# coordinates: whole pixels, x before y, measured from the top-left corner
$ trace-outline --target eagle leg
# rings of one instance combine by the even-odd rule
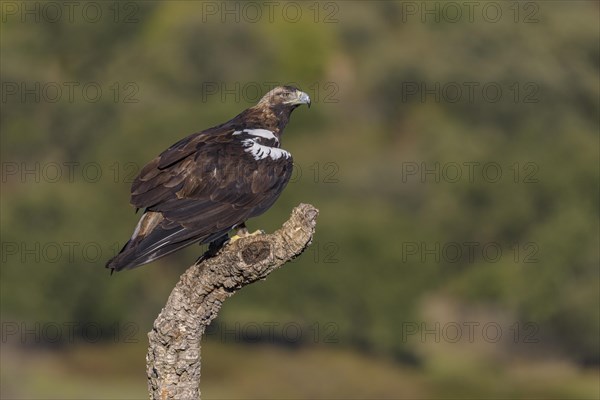
[[[236,228],[237,228],[236,236],[235,234],[233,237],[237,237],[239,238],[247,236],[249,233],[244,221],[244,223],[239,224]]]
[[[203,261],[210,258],[216,256],[219,252],[229,240],[228,236],[226,234],[210,242],[209,245],[208,250],[197,259],[195,265],[199,264]]]
[[[235,235],[229,238],[226,234],[209,243],[208,250],[203,254],[196,260],[196,264],[198,264],[205,260],[213,257],[217,255],[221,249],[225,246],[233,243],[242,238],[247,237],[265,234],[265,230],[256,230],[255,232],[249,233],[245,223],[236,226],[237,230]]]
[[[265,234],[265,230],[256,230],[255,232],[249,233],[245,223],[241,223],[243,224],[238,225],[236,234],[230,238],[228,244],[231,244],[240,239],[245,237],[254,236],[261,234]]]

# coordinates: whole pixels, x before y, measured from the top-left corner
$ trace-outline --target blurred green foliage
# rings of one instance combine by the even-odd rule
[[[86,101],[77,88],[72,103],[64,95],[57,103],[9,94],[2,102],[1,127],[3,169],[1,219],[2,243],[18,244],[19,254],[4,252],[1,273],[2,320],[33,321],[93,321],[108,327],[116,321],[134,321],[148,329],[181,272],[202,252],[197,246],[143,268],[109,277],[102,265],[129,236],[138,218],[127,203],[133,167],[142,165],[182,136],[223,122],[254,103],[249,94],[255,86],[266,92],[270,82],[295,82],[314,97],[313,108],[296,110],[284,136],[284,146],[293,153],[299,173],[271,211],[249,223],[251,228],[276,229],[298,202],[310,202],[321,210],[314,244],[301,258],[263,282],[244,289],[223,307],[220,322],[293,320],[309,326],[316,322],[335,322],[340,346],[420,363],[428,358],[401,338],[407,322],[424,320],[423,306],[432,298],[456,302],[459,308],[500,310],[514,321],[533,321],[539,328],[537,352],[597,365],[599,356],[598,151],[599,93],[598,4],[594,2],[538,2],[537,23],[515,23],[509,16],[499,21],[421,22],[418,16],[408,18],[401,2],[338,2],[335,21],[315,23],[310,17],[293,24],[278,16],[271,22],[223,22],[219,16],[208,19],[201,2],[139,2],[135,23],[116,23],[107,17],[98,22],[23,23],[16,17],[2,23],[1,79],[5,83],[72,82],[97,82],[104,92],[97,102]],[[473,183],[464,176],[456,182],[407,174],[406,167],[471,163],[498,163],[503,173],[499,182],[485,181],[477,171]],[[449,260],[406,253],[410,246],[469,242],[500,244],[504,253],[498,262],[488,262],[478,249],[474,259]],[[72,182],[64,175],[57,183],[18,174],[5,177],[7,164],[30,167],[78,162]],[[411,94],[415,84],[433,88],[455,82],[465,91],[464,82],[477,83],[474,100],[449,101],[446,96]],[[64,253],[54,261],[21,253],[37,244],[42,247],[58,243]],[[96,162],[103,171],[97,183],[84,178],[81,167]],[[491,102],[480,91],[487,82],[502,87],[502,98]],[[71,260],[64,243],[78,243]]]

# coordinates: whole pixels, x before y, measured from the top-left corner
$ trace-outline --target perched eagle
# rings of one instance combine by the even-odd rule
[[[106,266],[111,272],[134,268],[153,261],[194,243],[224,243],[230,230],[237,228],[245,234],[245,221],[261,214],[272,206],[290,179],[293,165],[291,154],[280,147],[282,133],[294,109],[303,104],[310,106],[310,96],[293,87],[283,86],[271,90],[254,106],[244,111],[228,122],[191,135],[174,144],[145,166],[133,182],[131,190],[131,204],[144,211],[131,237],[119,254],[107,262]]]

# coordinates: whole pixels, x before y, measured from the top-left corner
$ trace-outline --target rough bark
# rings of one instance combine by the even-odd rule
[[[311,243],[314,232],[318,210],[309,204],[301,204],[292,211],[290,219],[278,230],[272,234],[263,234],[242,238],[220,250],[216,256],[204,260],[187,269],[171,293],[165,306],[155,321],[153,328],[149,333],[149,347],[146,359],[149,395],[151,399],[200,399],[199,387],[201,367],[200,342],[205,329],[216,316],[223,302],[241,288],[260,279],[264,279],[273,271],[302,253],[305,248]]]

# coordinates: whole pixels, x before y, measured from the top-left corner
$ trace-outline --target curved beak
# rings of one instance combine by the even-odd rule
[[[303,104],[307,104],[310,109],[311,104],[311,100],[309,96],[304,92],[298,90],[296,93],[296,98],[293,102],[293,104],[297,104],[299,105]]]

